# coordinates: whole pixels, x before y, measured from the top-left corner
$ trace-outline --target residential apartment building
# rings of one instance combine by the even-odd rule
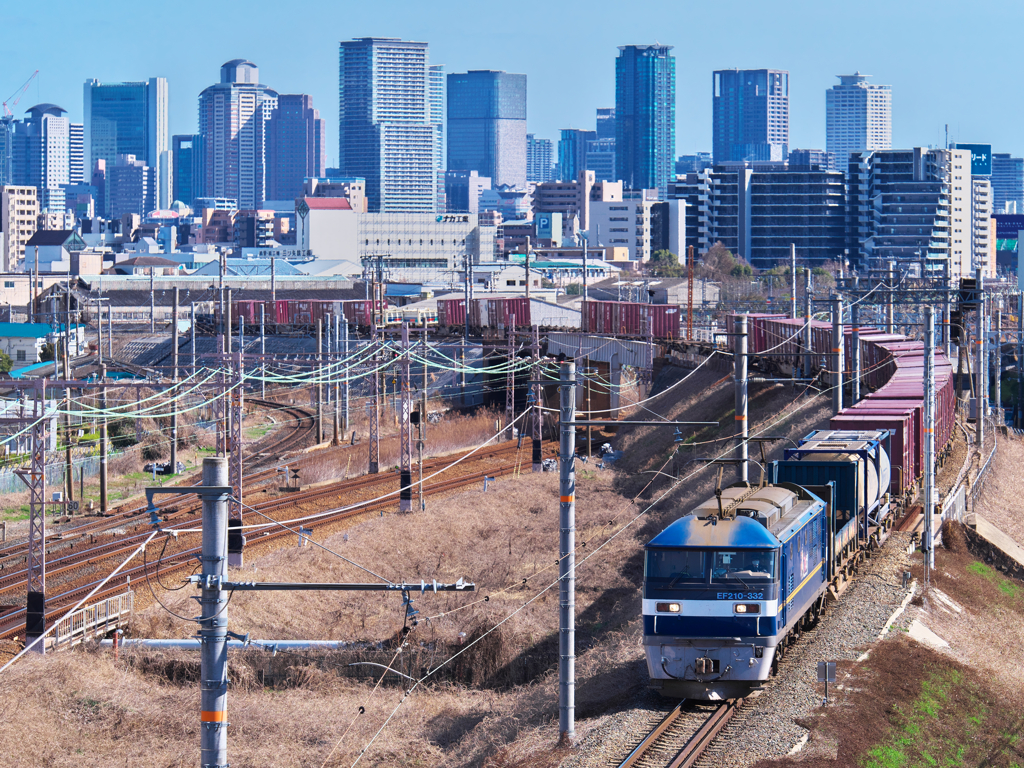
[[[615,119],[616,139],[616,177],[629,189],[658,189],[660,194],[665,195],[672,177],[675,152],[675,57],[671,54],[672,46],[656,45],[621,46],[615,63],[616,91]]]
[[[1024,158],[1012,157],[1008,154],[992,153],[992,172],[991,177],[993,201],[993,211],[998,214],[1006,213],[1013,214],[1024,214]]]
[[[790,245],[795,245],[798,258],[803,262],[818,264],[842,258],[845,245],[846,216],[843,177],[841,173],[815,167],[778,168],[766,167],[756,168],[744,163],[733,163],[714,166],[699,173],[687,174],[672,185],[670,196],[686,202],[685,222],[687,245],[694,245],[697,253],[704,253],[718,241],[759,268],[769,268],[789,261]]]
[[[283,94],[278,97],[276,106],[271,113],[267,128],[267,170],[266,199],[275,201],[292,200],[302,195],[304,179],[308,177],[323,177],[326,171],[326,132],[325,121],[321,119],[318,110],[313,107],[312,96],[301,94]]]
[[[974,273],[976,229],[987,224],[991,213],[991,199],[982,185],[976,190],[971,173],[971,151],[963,149],[936,149],[916,148],[911,150],[895,150],[853,153],[850,159],[848,179],[848,245],[851,261],[858,261],[864,268],[887,269],[890,260],[909,273],[948,274],[952,281]]]
[[[996,239],[994,233],[992,184],[988,177],[972,176],[971,212],[972,248],[973,269],[983,268],[985,276],[995,277]]]
[[[84,182],[85,176],[84,143],[84,124],[69,123],[69,184],[80,184]]]
[[[199,131],[201,152],[198,196],[235,199],[241,209],[257,209],[266,199],[266,128],[271,115],[277,105],[278,93],[259,83],[259,68],[253,63],[243,59],[235,59],[222,65],[220,82],[205,89],[199,96]]]
[[[495,71],[470,71],[466,73],[452,73],[447,75],[447,122],[448,142],[446,171],[476,171],[482,177],[488,177],[495,186],[504,185],[519,188],[525,187],[527,180],[527,150],[526,127],[527,75]]]
[[[2,267],[4,273],[19,271],[25,259],[25,245],[36,232],[39,213],[37,190],[34,186],[17,186],[7,185],[0,187],[0,242],[2,242]]]
[[[677,200],[660,201],[657,190],[627,191],[619,201],[594,201],[590,203],[588,241],[596,247],[627,248],[629,261],[644,263],[650,260],[652,254],[658,250],[668,250],[678,255],[685,252],[685,201]]]
[[[527,162],[527,182],[532,183],[541,183],[555,180],[556,170],[553,142],[548,139],[537,139],[534,134],[527,134],[526,150]]]
[[[590,229],[590,205],[595,202],[615,202],[623,200],[623,186],[621,182],[597,182],[592,171],[582,170],[575,181],[557,181],[538,184],[534,191],[532,208],[534,215],[545,212],[562,214],[564,239],[572,241],[580,230],[586,231]]]
[[[341,42],[339,46],[339,163],[341,175],[364,178],[370,212],[434,212],[438,201],[438,178],[441,162],[438,152],[437,102],[443,92],[431,81],[428,43],[368,37]]]
[[[714,71],[713,79],[713,158],[716,165],[727,162],[781,162],[787,159],[789,148],[789,75],[787,71],[769,69],[747,70],[734,69]]]
[[[892,103],[891,86],[867,83],[868,77],[857,72],[852,75],[839,75],[840,83],[826,91],[826,151],[833,153],[839,170],[846,174],[850,156],[854,152],[891,149],[892,136],[891,123],[891,109]]]
[[[171,202],[170,148],[168,130],[168,86],[166,78],[154,77],[145,81],[104,83],[92,78],[84,83],[84,169],[92,170],[100,159],[104,160],[107,168],[112,166],[119,155],[131,155],[153,170],[157,206],[165,209]],[[109,201],[105,199],[97,201],[101,215],[109,215]]]
[[[788,165],[789,168],[817,168],[821,170],[842,170],[837,167],[836,159],[834,153],[817,149],[794,149],[789,152]]]

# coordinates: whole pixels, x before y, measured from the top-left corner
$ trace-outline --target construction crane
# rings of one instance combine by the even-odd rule
[[[13,110],[10,108],[17,105],[29,87],[31,83],[39,74],[39,70],[35,70],[32,74],[25,82],[22,86],[17,89],[8,99],[3,102],[3,117],[13,117]]]

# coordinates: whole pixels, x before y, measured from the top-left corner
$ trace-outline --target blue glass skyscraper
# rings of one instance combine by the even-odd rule
[[[111,168],[119,155],[133,155],[155,171],[158,206],[165,207],[170,203],[170,173],[161,173],[168,164],[169,141],[168,132],[168,87],[166,78],[156,77],[147,81],[102,83],[94,79],[86,80],[84,87],[84,133],[85,177],[91,175],[95,162],[100,159],[105,160],[107,168]],[[105,212],[107,207],[104,201],[97,201],[99,209]]]
[[[620,46],[616,66],[616,174],[627,189],[658,189],[663,199],[667,194],[668,182],[672,178],[675,149],[675,59],[670,52],[673,46],[655,45]]]
[[[448,150],[447,169],[451,171],[477,171],[480,176],[491,177],[493,185],[509,185],[520,188],[526,185],[526,112],[527,78],[522,74],[480,70],[463,73],[452,73],[447,76],[448,130]]]
[[[781,162],[787,160],[789,145],[789,113],[788,72],[779,70],[734,70],[716,70],[713,74],[713,158],[715,163],[735,161],[768,161]]]

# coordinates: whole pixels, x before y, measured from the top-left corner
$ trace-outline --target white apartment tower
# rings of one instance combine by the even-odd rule
[[[23,263],[25,256],[25,243],[36,233],[39,214],[39,209],[36,186],[0,186],[0,241],[2,245],[2,268],[4,273],[18,271]]]
[[[199,98],[199,128],[202,150],[198,183],[201,193],[198,197],[235,199],[240,210],[258,209],[266,200],[266,126],[278,102],[278,94],[266,86],[259,84],[259,68],[249,60],[237,59],[225,63],[221,69],[221,82],[204,90]]]
[[[443,113],[442,69],[431,69],[427,43],[390,38],[363,38],[339,43],[339,163],[342,176],[365,178],[368,205],[371,212],[435,212],[438,201],[437,185],[442,163],[438,135],[444,126],[438,119]]]
[[[891,86],[867,83],[868,77],[857,72],[852,75],[839,75],[840,83],[826,92],[826,151],[834,153],[838,169],[847,174],[850,153],[891,149],[892,143],[891,118]]]

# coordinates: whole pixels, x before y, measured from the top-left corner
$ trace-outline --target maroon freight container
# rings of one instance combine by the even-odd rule
[[[530,301],[524,297],[515,298],[498,298],[482,300],[486,302],[486,319],[481,315],[479,319],[481,327],[485,326],[505,330],[514,318],[516,327],[527,327],[531,326],[530,315]]]
[[[437,299],[438,326],[442,327],[464,327],[466,320],[466,303],[464,298],[456,299]]]
[[[903,405],[903,401],[881,401],[862,402],[843,412],[877,416],[910,416],[910,428],[913,433],[914,452],[913,450],[914,477],[922,476],[924,467],[923,458],[924,437],[923,424],[923,410],[918,402],[912,405]]]
[[[653,337],[657,339],[680,339],[681,314],[679,305],[668,305],[640,304],[641,337],[647,333],[648,320],[650,321]]]
[[[370,327],[373,317],[374,302],[369,300],[353,300],[342,302],[342,311],[347,322],[366,328]],[[386,301],[376,300],[377,311],[377,323],[383,325],[382,316],[388,307]]]
[[[890,489],[893,496],[900,496],[914,485],[914,462],[912,448],[913,433],[910,425],[912,420],[910,416],[865,415],[847,411],[834,416],[830,421],[830,428],[837,430],[870,430],[887,429],[893,433],[890,438],[892,472]]]

